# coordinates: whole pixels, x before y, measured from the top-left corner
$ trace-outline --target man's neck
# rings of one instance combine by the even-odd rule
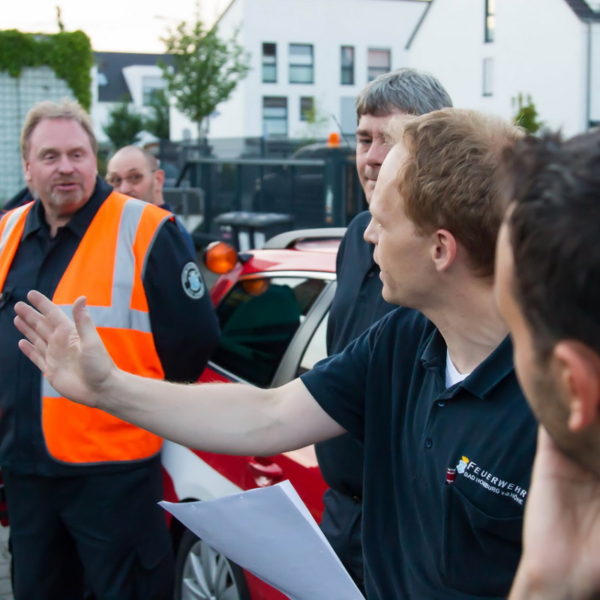
[[[508,334],[508,330],[495,305],[492,285],[480,280],[476,280],[463,286],[457,286],[445,293],[438,306],[422,312],[435,324],[446,342],[451,360],[460,373],[470,373],[489,356]]]

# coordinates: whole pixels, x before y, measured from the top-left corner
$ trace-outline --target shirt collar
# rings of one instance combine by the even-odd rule
[[[483,362],[479,364],[467,378],[447,389],[447,396],[452,397],[462,388],[480,398],[486,398],[498,383],[514,371],[512,353],[512,342],[508,335]],[[437,370],[443,378],[444,374],[447,346],[439,330],[434,329],[425,343],[421,358],[421,362],[424,368]]]
[[[94,190],[88,202],[78,210],[64,227],[68,228],[77,237],[82,238],[102,203],[112,191],[111,187],[97,176]],[[35,201],[24,228],[23,239],[37,232],[43,227],[47,227],[44,211],[41,202],[38,197]]]
[[[487,397],[494,388],[505,378],[509,375],[514,372],[512,343],[510,337],[506,336],[496,349],[462,382],[462,386],[473,394],[481,398]]]

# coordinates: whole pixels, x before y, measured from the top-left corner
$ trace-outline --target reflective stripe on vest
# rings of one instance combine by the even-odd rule
[[[95,322],[100,336],[116,364],[124,370],[148,377],[163,378],[164,374],[152,337],[147,302],[142,282],[146,259],[162,223],[171,216],[155,206],[113,192],[101,205],[80,242],[53,295],[53,299],[70,318],[72,305],[79,296],[84,295],[88,298],[88,310]],[[102,411],[74,403],[60,396],[42,375],[42,427],[48,452],[56,461],[84,465],[111,462],[144,460],[160,452],[161,438]],[[0,232],[1,240],[6,239],[7,251],[17,232],[11,222],[12,228],[5,237],[6,226]],[[4,257],[0,252],[0,267]],[[0,275],[0,284],[6,278]]]
[[[7,240],[21,216],[29,211],[31,207],[30,205],[24,205],[6,213],[2,220],[4,224],[1,231],[0,238],[0,253],[4,250]]]
[[[151,333],[150,321],[147,309],[143,311],[132,308],[131,302],[136,274],[135,258],[132,250],[142,214],[148,204],[131,198],[124,206],[118,231],[112,273],[111,305],[107,306],[88,305],[88,311],[97,327],[125,329]],[[73,299],[68,304],[62,304],[61,281],[54,296],[54,300],[70,318]],[[73,282],[77,287],[77,296],[86,294],[80,291],[79,282]],[[159,224],[169,217],[165,215]],[[142,274],[144,266],[140,269]]]
[[[3,291],[5,281],[10,267],[22,236],[27,215],[32,206],[32,202],[6,213],[0,220],[0,292]]]

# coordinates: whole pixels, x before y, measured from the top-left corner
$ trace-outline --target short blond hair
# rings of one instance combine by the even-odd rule
[[[506,206],[502,183],[501,163],[504,151],[524,135],[519,128],[497,117],[468,110],[447,108],[409,120],[398,133],[409,151],[398,180],[399,189],[404,199],[406,214],[421,233],[430,233],[438,229],[448,229],[466,249],[473,272],[485,277],[493,275],[494,269],[496,240]]]
[[[72,100],[66,98],[57,102],[49,101],[43,101],[34,105],[27,113],[21,133],[20,140],[20,148],[23,159],[26,159],[29,149],[29,142],[34,129],[44,119],[68,119],[73,120],[79,124],[85,131],[88,136],[94,153],[97,153],[97,142],[90,117],[80,104]]]

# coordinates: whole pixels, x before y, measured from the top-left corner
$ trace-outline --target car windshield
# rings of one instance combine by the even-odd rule
[[[264,387],[269,387],[280,362],[296,331],[326,284],[325,279],[295,276],[284,277],[270,277],[250,278],[239,281],[220,304],[217,310],[221,328],[221,340],[213,358],[213,362],[240,378],[253,384]]]

